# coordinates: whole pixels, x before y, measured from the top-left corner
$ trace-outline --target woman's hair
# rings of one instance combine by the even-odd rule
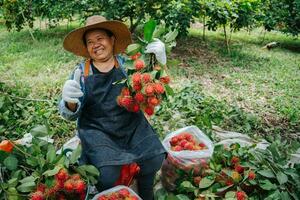
[[[91,29],[87,31],[83,34],[83,38],[82,39],[83,41],[85,46],[87,46],[86,41],[86,36],[88,33],[96,30],[105,32],[106,33],[108,37],[112,37],[114,35],[110,30],[99,28],[93,28],[95,29]]]

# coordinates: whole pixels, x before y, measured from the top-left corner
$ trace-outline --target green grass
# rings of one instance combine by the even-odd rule
[[[262,119],[264,123],[270,127],[270,131],[281,132],[288,131],[287,134],[299,132],[300,110],[300,41],[282,34],[276,33],[267,33],[264,42],[262,42],[262,37],[257,31],[250,34],[242,31],[232,34],[231,53],[229,54],[225,45],[222,33],[218,32],[207,32],[207,36],[205,41],[202,40],[202,30],[191,29],[189,38],[180,40],[174,50],[170,64],[171,71],[180,79],[184,78],[183,82],[191,80],[197,80],[202,87],[202,91],[205,95],[214,97],[220,100],[224,100],[229,104],[241,108],[245,111],[254,115]],[[267,43],[273,41],[280,42],[280,46],[270,51],[261,48]]]
[[[243,132],[248,123],[254,123],[254,126],[259,126],[256,131],[264,130],[264,134],[274,134],[279,133],[288,137],[299,132],[300,106],[300,55],[300,41],[278,33],[267,33],[263,43],[262,36],[257,30],[250,34],[242,31],[232,35],[231,54],[228,54],[223,41],[223,36],[221,32],[207,32],[206,40],[202,41],[201,30],[191,29],[189,37],[178,41],[177,46],[169,57],[168,67],[173,79],[172,84],[174,88],[182,88],[192,82],[197,84],[201,88],[200,93],[209,98],[216,99],[204,104],[212,109],[220,109],[224,107],[224,101],[228,108],[237,109],[233,113],[241,113],[242,118],[237,117],[234,121],[232,116],[222,124],[224,128]],[[20,129],[10,129],[3,133],[8,136],[11,131],[17,135],[32,127],[36,123],[47,121],[54,134],[62,140],[72,134],[75,124],[64,121],[59,115],[56,107],[63,84],[76,64],[81,59],[63,50],[62,43],[64,37],[74,26],[67,30],[66,26],[45,30],[36,30],[34,34],[36,41],[32,39],[28,30],[24,30],[20,32],[7,32],[4,27],[0,27],[0,68],[1,82],[14,89],[10,96],[19,96],[29,99],[38,99],[29,104],[24,102],[31,101],[14,98],[13,103],[24,104],[27,115],[36,115],[35,119],[27,118],[25,125],[20,125]],[[271,41],[280,41],[280,46],[269,51],[260,48],[266,43]],[[50,101],[50,103],[41,102],[40,99]],[[25,95],[19,91],[27,91]],[[215,105],[219,101],[221,106]],[[245,120],[239,124],[238,120]],[[248,133],[253,129],[248,129]],[[23,121],[19,119],[18,123]]]

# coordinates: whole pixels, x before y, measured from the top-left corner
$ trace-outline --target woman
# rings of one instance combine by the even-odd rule
[[[100,175],[97,186],[98,190],[100,191],[113,187],[120,174],[120,170],[123,165],[135,162],[139,164],[140,170],[137,178],[139,194],[144,200],[153,199],[153,183],[156,172],[160,169],[166,153],[157,135],[144,116],[142,112],[137,113],[129,112],[118,105],[116,100],[125,84],[113,84],[113,83],[126,77],[126,73],[122,66],[125,60],[116,54],[123,52],[131,41],[131,35],[126,25],[118,21],[109,21],[101,16],[93,16],[88,18],[84,27],[74,30],[67,35],[64,41],[64,48],[76,55],[88,58],[85,62],[79,64],[69,80],[64,84],[62,92],[62,99],[60,103],[60,112],[65,119],[72,120],[77,120],[79,137],[83,148],[81,161],[92,164],[98,168]],[[153,44],[149,44],[147,49],[156,49],[151,52],[158,53],[155,51],[164,51],[164,47],[160,41],[157,41]]]

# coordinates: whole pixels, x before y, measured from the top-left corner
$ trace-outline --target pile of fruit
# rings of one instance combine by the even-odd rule
[[[128,189],[124,188],[121,189],[113,192],[107,193],[109,194],[104,194],[98,197],[97,200],[139,200],[139,198],[135,195],[131,193]]]
[[[138,52],[129,58],[131,59],[134,66],[130,72],[127,81],[127,87],[124,87],[121,92],[117,99],[118,105],[125,108],[129,111],[134,112],[138,112],[141,110],[145,112],[149,116],[154,115],[154,108],[159,105],[161,101],[165,98],[165,87],[169,84],[170,80],[169,76],[161,73],[163,70],[161,66],[157,64],[155,66],[147,65],[142,57],[140,52]]]
[[[195,151],[207,149],[206,145],[204,143],[197,141],[195,137],[190,133],[186,132],[184,132],[171,138],[170,143],[172,152],[173,151],[180,151],[184,150]]]
[[[77,199],[84,200],[86,196],[86,183],[81,178],[79,174],[77,174],[69,175],[67,171],[64,169],[60,169],[60,171],[55,175],[55,179],[51,187],[48,187],[44,184],[39,184],[35,192],[34,192],[30,195],[30,199],[33,200],[40,200],[51,199],[56,200],[71,199]]]

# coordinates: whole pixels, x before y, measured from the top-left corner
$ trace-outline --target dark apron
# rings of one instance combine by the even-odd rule
[[[152,157],[166,152],[159,139],[156,133],[148,122],[144,115],[141,111],[137,113],[129,112],[124,108],[118,105],[116,99],[120,93],[125,84],[113,84],[113,83],[126,77],[119,66],[119,68],[114,67],[110,72],[103,74],[94,74],[86,77],[85,82],[85,102],[83,106],[81,115],[78,122],[79,135],[82,145],[82,160],[99,167],[110,165],[120,165],[143,161]]]

